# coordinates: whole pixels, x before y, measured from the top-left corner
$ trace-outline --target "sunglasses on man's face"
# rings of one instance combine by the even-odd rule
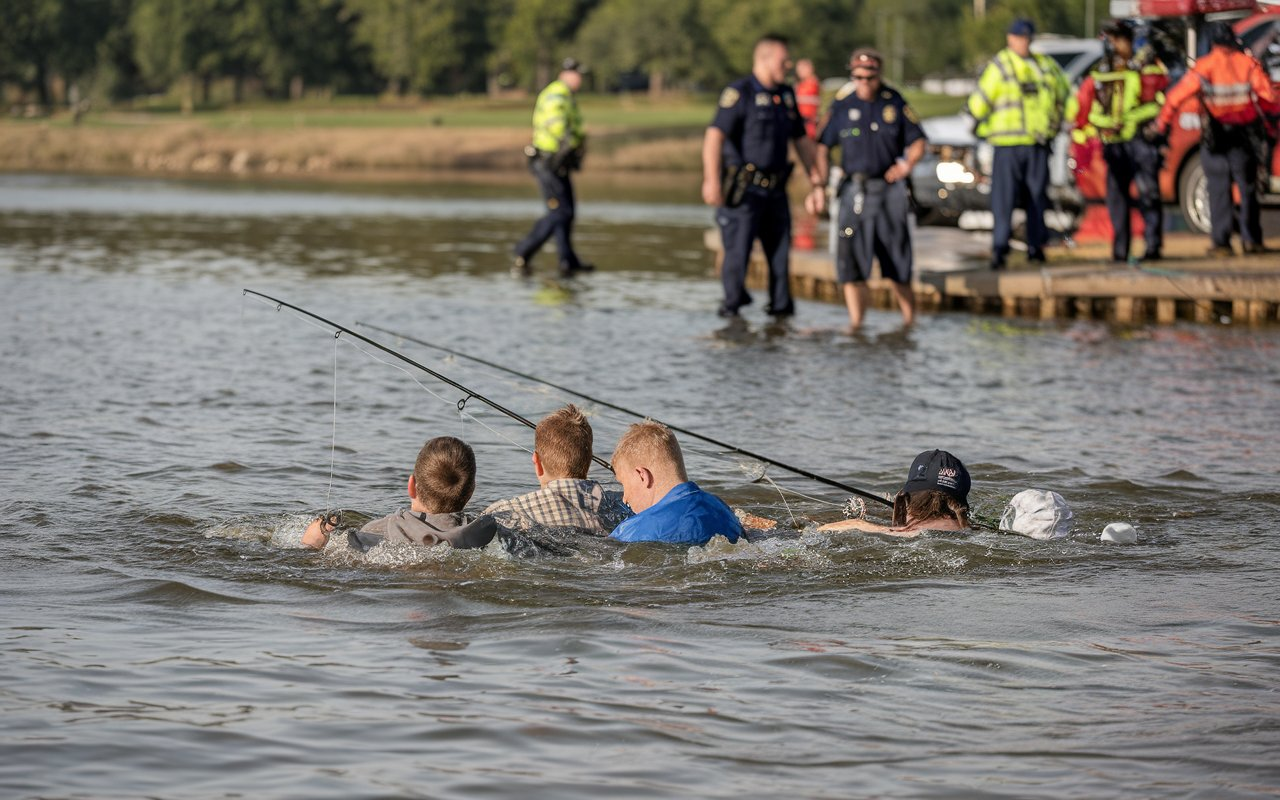
[[[852,73],[852,77],[854,80],[865,81],[870,81],[878,78],[879,74],[878,72],[861,73]]]

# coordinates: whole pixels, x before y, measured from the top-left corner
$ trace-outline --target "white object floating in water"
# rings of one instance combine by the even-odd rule
[[[1138,536],[1136,529],[1130,524],[1122,522],[1112,523],[1107,525],[1101,535],[1101,540],[1105,542],[1110,542],[1122,544],[1131,544],[1137,542]]]
[[[1020,492],[1012,498],[1001,519],[1001,529],[1042,540],[1069,536],[1073,527],[1074,515],[1064,498],[1058,493],[1045,490],[1028,489]]]

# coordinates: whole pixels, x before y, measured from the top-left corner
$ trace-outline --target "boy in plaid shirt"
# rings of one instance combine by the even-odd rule
[[[600,536],[608,535],[618,523],[632,514],[623,503],[619,493],[605,490],[601,484],[587,477],[592,458],[593,432],[588,420],[575,405],[570,404],[543,418],[536,427],[532,463],[541,488],[531,493],[493,503],[484,511],[509,528],[523,529],[535,526],[577,529]]]

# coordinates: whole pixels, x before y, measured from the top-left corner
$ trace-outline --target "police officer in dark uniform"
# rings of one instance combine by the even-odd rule
[[[790,209],[785,189],[790,170],[787,143],[792,141],[809,177],[814,180],[814,144],[809,140],[791,88],[785,82],[788,66],[788,46],[785,38],[768,34],[755,43],[752,74],[723,89],[716,114],[704,138],[702,200],[717,208],[716,219],[723,236],[722,278],[725,296],[718,313],[725,317],[738,317],[739,309],[753,301],[744,286],[752,243],[759,238],[769,265],[769,314],[780,318],[795,314],[789,286]]]
[[[906,326],[913,323],[915,300],[911,286],[913,259],[911,236],[908,225],[909,207],[907,180],[915,164],[925,153],[926,140],[918,118],[901,95],[880,81],[882,56],[871,48],[859,48],[851,57],[852,82],[838,92],[818,140],[819,187],[824,186],[830,148],[839,146],[844,177],[838,189],[838,233],[836,263],[837,278],[843,290],[852,329],[859,329],[869,299],[868,280],[873,259],[879,260],[881,276],[891,281]],[[822,206],[822,188],[814,188],[817,207]]]

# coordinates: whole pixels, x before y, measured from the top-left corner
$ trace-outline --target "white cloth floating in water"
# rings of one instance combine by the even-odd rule
[[[1136,530],[1132,525],[1122,522],[1115,522],[1107,525],[1101,535],[1101,540],[1105,542],[1110,542],[1122,544],[1129,544],[1136,543],[1138,539],[1138,535]]]
[[[1012,498],[1001,519],[1000,525],[1002,529],[1037,539],[1048,539],[1061,538],[1070,535],[1074,521],[1074,514],[1062,496],[1053,491],[1029,489],[1020,492]]]

